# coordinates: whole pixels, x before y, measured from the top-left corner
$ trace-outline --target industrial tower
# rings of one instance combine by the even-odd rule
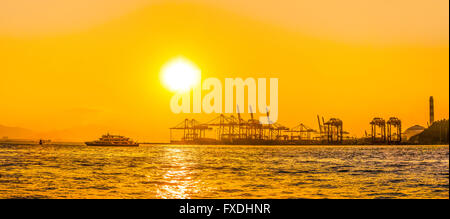
[[[429,125],[430,127],[434,122],[434,103],[433,96],[430,96],[429,101],[429,107],[430,107],[429,111],[430,115],[429,114],[430,118]]]

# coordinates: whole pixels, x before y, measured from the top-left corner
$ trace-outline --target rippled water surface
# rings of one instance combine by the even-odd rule
[[[195,146],[145,145],[135,148],[90,147],[78,145],[28,146],[12,146],[0,145],[0,198],[444,198],[449,199],[449,146],[252,146]]]

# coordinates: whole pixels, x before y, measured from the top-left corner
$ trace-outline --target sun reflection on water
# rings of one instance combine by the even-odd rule
[[[196,183],[192,178],[189,169],[193,164],[190,160],[190,155],[179,149],[175,148],[166,148],[164,158],[168,163],[166,167],[167,171],[163,174],[163,183],[157,189],[157,193],[158,197],[168,199],[186,199],[190,198],[193,193],[197,192]]]

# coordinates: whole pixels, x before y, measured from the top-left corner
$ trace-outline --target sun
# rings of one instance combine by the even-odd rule
[[[161,78],[162,82],[169,90],[178,92],[187,91],[194,87],[196,85],[200,83],[201,77],[201,72],[199,68],[194,64],[188,60],[184,58],[175,58],[167,63],[162,67],[161,74]]]

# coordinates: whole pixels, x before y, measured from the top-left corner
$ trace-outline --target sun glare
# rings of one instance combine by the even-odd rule
[[[172,60],[163,66],[161,73],[162,75],[162,82],[169,90],[174,91],[185,91],[189,90],[200,82],[201,78],[201,72],[193,63],[186,59],[182,58],[177,58]]]

